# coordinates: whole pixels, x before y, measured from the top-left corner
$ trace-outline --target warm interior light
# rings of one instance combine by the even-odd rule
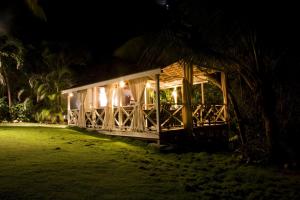
[[[107,104],[107,100],[106,96],[105,89],[104,87],[100,87],[100,92],[99,96],[100,104],[101,107],[105,107]]]
[[[125,87],[125,82],[124,81],[120,81],[119,84],[120,87],[123,88]]]
[[[151,85],[148,81],[146,84],[146,88],[151,88]]]
[[[172,95],[174,99],[175,105],[177,105],[177,89],[175,86],[172,92]]]
[[[69,92],[69,97],[73,97],[74,96],[72,92],[70,94]]]

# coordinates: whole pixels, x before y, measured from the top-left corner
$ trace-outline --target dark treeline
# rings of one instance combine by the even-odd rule
[[[171,63],[177,60],[183,60],[187,63],[195,64],[202,66],[220,68],[228,74],[229,95],[231,114],[230,130],[237,134],[239,143],[238,149],[242,154],[243,159],[249,162],[262,162],[270,159],[274,161],[281,161],[288,160],[296,166],[299,135],[297,128],[299,121],[299,102],[297,98],[299,94],[299,83],[295,71],[299,66],[299,57],[297,56],[299,41],[298,31],[296,30],[297,14],[293,5],[277,4],[264,5],[244,2],[239,4],[230,5],[226,4],[207,4],[194,0],[182,1],[172,1],[165,13],[163,29],[158,32],[148,34],[130,41],[116,52],[117,55],[134,60],[138,60],[139,65],[161,65]],[[132,48],[138,46],[142,48],[139,55],[132,56]]]

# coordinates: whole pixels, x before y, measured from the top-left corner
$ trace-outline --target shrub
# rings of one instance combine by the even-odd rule
[[[1,99],[0,97],[0,121],[5,120],[9,120],[10,118],[9,109],[6,99],[6,97],[2,97]]]
[[[31,121],[32,117],[31,116],[31,108],[32,106],[30,102],[28,101],[23,102],[25,103],[19,103],[12,106],[10,110],[10,115],[12,120],[25,121]]]
[[[53,112],[49,109],[44,109],[40,111],[41,112],[36,113],[35,118],[38,122],[57,123],[59,123],[64,121],[63,114],[59,112]]]

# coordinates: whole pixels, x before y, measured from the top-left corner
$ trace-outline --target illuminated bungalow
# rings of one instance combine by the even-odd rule
[[[195,129],[203,127],[221,126],[226,124],[228,120],[227,105],[226,77],[224,73],[220,71],[176,62],[168,66],[135,73],[103,81],[64,90],[62,94],[68,94],[68,124],[74,126],[95,129],[105,134],[137,137],[156,140],[160,140],[167,132],[178,130],[192,133]],[[212,84],[216,85],[220,93],[221,101],[216,104],[207,104],[204,97],[207,93],[204,89],[205,84]]]

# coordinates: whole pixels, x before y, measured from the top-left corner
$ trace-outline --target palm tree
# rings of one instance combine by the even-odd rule
[[[47,20],[46,14],[45,13],[43,9],[39,4],[39,1],[37,0],[25,0],[26,4],[28,5],[30,10],[32,11],[34,15],[45,21]]]
[[[12,105],[12,95],[10,79],[10,71],[11,71],[13,67],[17,69],[20,69],[22,65],[23,59],[22,61],[23,53],[23,49],[21,43],[16,40],[9,37],[5,35],[0,35],[0,85],[5,86],[7,91],[8,103],[9,107],[13,106]]]
[[[70,64],[70,60],[66,59],[63,54],[47,54],[47,52],[44,56],[44,61],[46,65],[50,68],[49,72],[41,74],[36,74],[32,75],[29,81],[30,85],[33,90],[36,97],[36,101],[41,107],[37,109],[47,110],[49,115],[55,115],[63,112],[62,102],[61,97],[61,90],[72,86],[72,74],[68,67]],[[42,113],[40,110],[40,114]],[[44,116],[47,118],[48,116]]]

